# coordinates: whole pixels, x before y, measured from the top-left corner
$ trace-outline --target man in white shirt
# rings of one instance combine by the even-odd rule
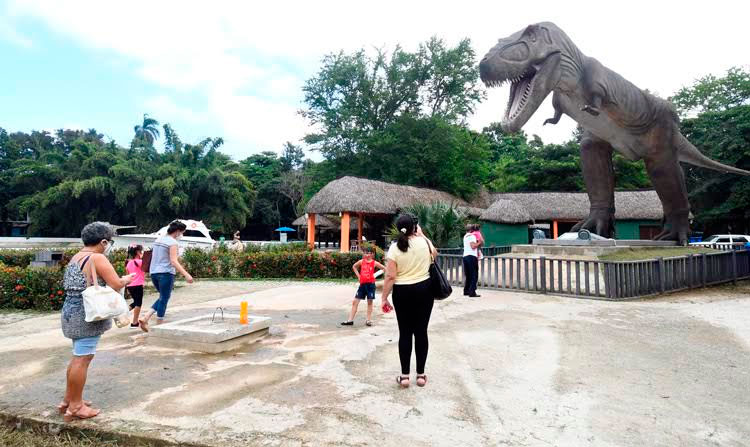
[[[466,226],[466,233],[463,239],[463,261],[465,281],[464,288],[464,296],[474,297],[477,298],[481,296],[476,293],[478,278],[478,249],[482,244],[473,233],[473,225],[470,224]]]

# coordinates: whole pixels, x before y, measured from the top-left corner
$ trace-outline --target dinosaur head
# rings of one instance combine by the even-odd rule
[[[485,56],[479,64],[481,80],[489,87],[497,87],[506,82],[511,82],[509,102],[501,124],[504,130],[514,132],[520,130],[559,82],[561,74],[559,68],[562,49],[556,42],[555,38],[561,31],[553,23],[540,23],[531,25],[520,31],[500,40]]]

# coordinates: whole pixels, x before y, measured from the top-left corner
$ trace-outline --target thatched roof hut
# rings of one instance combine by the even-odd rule
[[[468,216],[473,217],[479,217],[483,214],[482,213],[486,211],[485,208],[476,207],[470,206],[459,206],[457,208]]]
[[[320,229],[338,229],[338,225],[329,219],[324,215],[320,215],[316,217],[316,221],[315,226]],[[293,226],[307,227],[308,223],[304,215],[294,220],[292,223]]]
[[[354,177],[346,176],[329,183],[310,199],[305,209],[305,213],[326,214],[336,214],[343,212],[374,214],[395,214],[405,207],[417,203],[449,202],[461,206],[468,206],[467,202],[448,193],[431,189],[400,185]]]
[[[482,220],[499,223],[505,223],[512,224],[533,222],[533,220],[530,214],[517,202],[506,199],[497,199],[490,207],[482,212],[480,217]]]
[[[563,192],[542,192],[540,193],[502,193],[494,195],[496,201],[503,200],[514,202],[526,210],[533,220],[581,220],[589,215],[589,201],[586,193]],[[646,191],[615,191],[615,220],[660,220],[663,216],[663,211],[661,203],[655,191],[650,190]]]

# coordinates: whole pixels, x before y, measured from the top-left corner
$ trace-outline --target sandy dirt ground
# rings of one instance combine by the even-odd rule
[[[430,327],[429,385],[399,390],[394,379],[398,371],[396,317],[376,311],[374,327],[365,327],[362,305],[354,327],[340,328],[355,290],[354,284],[291,282],[202,281],[175,290],[167,317],[173,320],[211,313],[218,305],[237,312],[241,299],[250,301],[251,313],[273,317],[270,336],[232,352],[213,355],[155,347],[140,331],[114,328],[103,337],[90,371],[85,395],[104,411],[94,420],[75,422],[80,426],[205,445],[340,446],[746,446],[750,436],[750,285],[714,288],[636,302],[608,302],[484,290],[479,300],[455,296],[435,304]],[[56,423],[62,420],[53,410],[64,389],[64,370],[70,355],[70,342],[60,334],[59,314],[0,314],[0,412]]]

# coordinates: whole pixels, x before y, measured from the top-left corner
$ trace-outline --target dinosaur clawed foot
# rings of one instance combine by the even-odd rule
[[[665,228],[662,232],[655,236],[653,240],[664,241],[677,241],[680,246],[688,246],[688,230],[680,230],[668,228]]]
[[[588,217],[574,225],[570,232],[576,232],[584,229],[603,237],[607,238],[611,238],[614,232],[613,221],[613,213],[608,210],[598,209],[594,210],[591,210]]]

